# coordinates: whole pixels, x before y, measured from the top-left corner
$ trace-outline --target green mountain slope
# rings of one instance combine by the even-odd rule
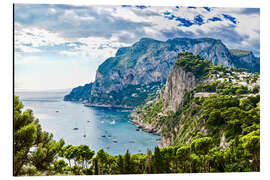
[[[259,137],[260,125],[260,114],[259,75],[245,72],[238,71],[238,69],[230,69],[226,67],[214,65],[208,61],[190,53],[181,53],[179,57],[171,71],[163,91],[160,92],[159,96],[156,100],[139,107],[136,110],[132,115],[134,123],[150,132],[161,134],[161,146],[166,147],[170,145],[177,146],[183,144],[189,144],[203,137],[211,137],[214,146],[219,149],[227,149],[236,141],[252,134]],[[189,83],[192,79],[194,83]]]
[[[143,87],[155,85],[158,86],[154,89],[160,89],[167,79],[171,69],[175,63],[178,52],[183,52],[185,51],[200,55],[200,57],[210,60],[214,64],[219,64],[229,67],[246,68],[253,72],[259,72],[259,59],[255,57],[252,53],[236,55],[231,51],[219,40],[208,38],[193,39],[185,38],[180,38],[170,39],[164,42],[148,38],[142,38],[142,39],[129,47],[124,47],[119,49],[114,57],[110,57],[101,64],[97,70],[96,77],[91,89],[91,93],[88,94],[88,99],[86,103],[89,106],[103,106],[126,107],[135,107],[138,105],[145,103],[146,93],[143,93],[149,89]],[[130,89],[131,89],[132,93],[124,93]],[[138,96],[129,96],[135,93]],[[150,90],[150,93],[155,93],[154,91]],[[67,101],[73,98],[66,98]],[[141,90],[133,90],[138,88]],[[137,103],[132,104],[133,101]]]

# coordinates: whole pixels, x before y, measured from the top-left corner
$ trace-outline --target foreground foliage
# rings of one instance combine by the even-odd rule
[[[206,123],[209,128],[217,129],[225,131],[229,141],[227,148],[220,148],[219,143],[213,134],[206,135],[198,134],[190,143],[184,144],[180,143],[174,146],[163,148],[156,147],[152,153],[149,149],[146,154],[141,153],[131,154],[127,151],[125,155],[112,156],[103,150],[99,150],[96,154],[85,145],[76,146],[68,145],[64,146],[64,140],[57,141],[53,140],[53,135],[43,131],[37,119],[35,119],[31,110],[22,111],[23,106],[18,97],[14,98],[14,176],[31,175],[76,175],[109,174],[137,174],[160,173],[188,173],[211,172],[235,172],[260,171],[260,152],[259,107],[259,96],[246,98],[239,101],[231,96],[225,96],[221,95],[203,99],[193,99],[199,104],[204,104],[203,114],[202,118],[206,118]],[[226,106],[226,110],[221,108]]]
[[[58,141],[53,140],[53,135],[48,133],[49,132],[42,131],[41,125],[39,124],[39,120],[34,118],[32,110],[29,109],[23,112],[22,111],[23,106],[22,102],[20,102],[18,97],[14,97],[14,140],[13,144],[14,150],[14,170],[13,172],[15,176],[22,175],[38,175],[41,173],[46,174],[51,171],[51,166],[58,156],[59,151],[61,150],[64,144],[63,140]]]

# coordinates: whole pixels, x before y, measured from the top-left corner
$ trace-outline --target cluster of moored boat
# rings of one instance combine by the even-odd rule
[[[146,132],[156,134],[160,134],[156,131],[158,130],[153,129],[149,129],[143,126],[138,123],[133,121],[134,122],[130,121],[135,124],[136,124],[137,128],[136,127],[136,131],[140,131],[141,130]],[[100,137],[104,138],[109,137],[113,137],[110,135],[103,135]],[[118,143],[117,139],[112,139],[113,144],[114,143]],[[75,127],[71,130],[79,130],[79,128]],[[133,140],[129,141],[129,143],[135,143],[135,141],[131,141]],[[83,136],[85,139],[86,135],[86,134],[85,131]],[[156,139],[156,141],[160,141],[162,139]],[[109,145],[108,147],[107,145],[106,149],[110,149]],[[91,122],[89,121],[91,120],[87,120],[87,123]],[[141,152],[141,150],[137,151],[140,152]],[[58,112],[60,111],[55,111]]]

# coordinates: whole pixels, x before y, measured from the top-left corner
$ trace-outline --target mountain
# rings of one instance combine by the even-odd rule
[[[256,73],[252,73],[244,72],[240,69],[233,69],[223,66],[217,66],[206,60],[196,55],[185,53],[180,53],[179,57],[175,64],[171,70],[164,88],[160,92],[156,99],[144,105],[139,106],[132,114],[133,119],[132,122],[145,131],[162,135],[160,145],[165,147],[171,145],[176,146],[182,144],[186,144],[190,143],[194,140],[206,136],[213,137],[218,148],[225,148],[229,146],[231,140],[241,137],[250,133],[254,133],[258,134],[260,119],[259,107],[260,97],[259,93],[260,85],[259,86],[260,76]]]
[[[79,86],[75,88],[73,88],[71,92],[67,95],[64,97],[64,101],[79,101],[83,102],[88,100],[88,99],[91,94],[91,90],[93,83],[88,83],[90,84],[86,84],[83,86]]]
[[[260,70],[260,58],[254,56],[252,52],[251,51],[247,51],[234,49],[230,49],[231,54],[232,52],[233,58],[233,64],[238,68],[243,68],[248,69],[252,72],[259,72]]]
[[[143,38],[131,46],[119,48],[115,56],[107,59],[99,67],[96,73],[96,77],[91,88],[87,101],[84,101],[86,105],[91,106],[133,107],[134,107],[147,102],[146,99],[148,100],[153,99],[166,81],[170,71],[176,60],[178,53],[186,51],[199,55],[203,58],[210,60],[213,64],[219,64],[230,67],[243,67],[248,69],[253,72],[259,71],[259,59],[252,54],[238,54],[236,55],[232,52],[219,40],[208,38],[195,39],[181,38],[170,39],[164,42],[148,38]],[[68,100],[72,99],[72,95],[67,95],[70,97],[64,99]],[[81,98],[75,97],[76,100]]]

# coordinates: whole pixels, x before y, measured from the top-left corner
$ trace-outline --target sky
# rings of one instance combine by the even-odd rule
[[[178,37],[197,38],[206,37],[220,39],[228,48],[236,49],[251,50],[256,56],[260,57],[260,10],[257,8],[224,8],[202,7],[190,7],[174,6],[168,7],[123,5],[121,6],[89,6],[77,5],[15,4],[14,14],[15,60],[15,89],[30,89],[37,90],[60,89],[72,88],[81,85],[94,81],[97,68],[105,60],[114,55],[119,47],[130,46],[143,37],[147,37],[164,41]]]

